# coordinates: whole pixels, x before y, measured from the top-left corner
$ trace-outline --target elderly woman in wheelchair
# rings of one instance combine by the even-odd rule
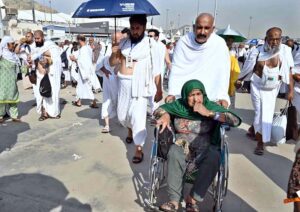
[[[182,197],[184,183],[187,172],[191,172],[197,170],[197,174],[192,188],[189,194],[185,200],[186,204],[186,211],[200,211],[196,203],[202,201],[210,185],[218,172],[221,160],[220,147],[220,127],[223,122],[233,127],[239,126],[242,120],[231,111],[209,100],[206,94],[204,86],[199,80],[190,80],[184,84],[181,93],[181,98],[171,103],[166,103],[154,112],[157,120],[157,126],[161,127],[161,133],[166,127],[170,128],[171,121],[175,127],[176,140],[175,145],[172,145],[168,153],[167,165],[168,174],[167,178],[169,201],[160,206],[160,211],[177,211]]]

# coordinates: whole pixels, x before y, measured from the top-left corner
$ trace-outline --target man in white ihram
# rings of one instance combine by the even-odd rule
[[[290,102],[293,98],[293,80],[291,70],[294,65],[290,47],[287,46],[281,43],[282,30],[276,26],[266,31],[265,44],[257,50],[257,59],[253,71],[254,72],[251,78],[251,97],[255,112],[254,122],[253,124],[255,132],[255,138],[257,141],[257,146],[253,152],[257,155],[263,155],[264,151],[264,143],[271,141],[271,131],[274,111],[275,109],[276,99],[282,82],[289,84],[290,89],[289,90],[288,99]]]
[[[77,40],[80,46],[80,47],[77,59],[74,55],[69,56],[72,61],[76,61],[80,73],[77,81],[76,94],[76,100],[72,102],[73,105],[79,107],[82,105],[81,102],[82,99],[88,99],[93,101],[90,105],[91,108],[98,108],[94,95],[92,91],[92,78],[94,75],[95,69],[92,62],[92,52],[88,46],[86,44],[86,40],[85,36],[81,35],[77,35]]]
[[[125,141],[128,143],[134,142],[136,146],[135,155],[132,161],[134,163],[138,163],[142,162],[143,158],[142,146],[144,145],[147,136],[146,125],[147,102],[149,97],[155,95],[155,101],[159,102],[162,98],[161,80],[159,68],[159,58],[155,55],[159,55],[157,44],[153,39],[148,38],[145,34],[147,20],[145,15],[134,15],[129,18],[130,24],[130,37],[121,41],[120,45],[112,47],[112,54],[110,58],[110,65],[114,66],[121,63],[120,71],[118,73],[119,82],[118,97],[118,107],[117,111],[119,121],[129,129],[128,136]],[[154,87],[156,87],[156,94],[154,94]]]
[[[40,58],[42,56],[48,55],[51,59],[51,64],[49,64],[48,74],[51,86],[52,93],[51,97],[47,98],[41,96],[39,92],[35,92],[37,104],[37,111],[41,116],[38,121],[42,121],[48,118],[53,118],[60,119],[60,111],[59,96],[61,76],[62,69],[61,64],[60,52],[58,46],[54,42],[50,41],[45,41],[43,32],[40,29],[34,32],[35,43],[37,48],[35,52],[28,58],[28,63],[33,64],[35,60]],[[39,69],[36,73],[37,75],[37,81],[36,85],[39,89],[41,80],[43,79],[44,75]]]
[[[117,65],[113,67],[110,66],[109,61],[110,55],[103,57],[101,54],[101,59],[98,59],[96,67],[96,70],[102,72],[104,76],[103,77],[103,101],[101,111],[101,118],[105,120],[105,125],[101,132],[104,133],[110,133],[109,120],[110,119],[114,118],[117,114],[117,112],[118,82],[116,73],[118,72],[120,68],[120,64]],[[117,32],[117,33],[112,35],[112,41],[114,45],[118,45],[123,36],[121,32]]]
[[[169,78],[169,88],[168,95],[166,98],[166,102],[174,101],[175,97],[179,97],[183,84],[189,80],[194,79],[200,80],[205,86],[208,97],[211,101],[214,101],[227,108],[230,102],[228,93],[230,74],[230,58],[228,48],[223,38],[220,37],[214,33],[214,19],[212,15],[207,13],[201,13],[196,19],[194,31],[184,36],[177,42],[173,57],[172,66]]]

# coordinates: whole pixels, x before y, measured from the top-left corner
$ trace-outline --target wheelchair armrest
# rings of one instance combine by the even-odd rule
[[[172,124],[171,123],[171,128],[170,130],[167,126],[164,131],[167,130],[171,132],[173,138],[173,142],[174,144],[176,140],[176,136],[174,128]],[[157,127],[155,127],[155,131],[154,135],[155,133],[155,138],[157,139],[159,135],[160,129],[161,131],[161,126]]]

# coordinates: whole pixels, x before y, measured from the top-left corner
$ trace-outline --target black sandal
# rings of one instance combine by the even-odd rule
[[[43,115],[37,120],[42,121],[43,121],[47,119],[49,118],[47,116],[43,116]]]
[[[96,106],[98,105],[96,104],[92,103],[94,104],[90,104],[90,108],[96,109],[100,107]]]
[[[137,164],[142,162],[144,157],[144,155],[142,151],[141,153],[141,157],[134,156],[132,160],[133,163]]]
[[[133,138],[131,137],[126,137],[125,141],[127,141],[125,142],[129,144],[133,142]]]
[[[262,147],[256,147],[254,151],[254,154],[261,156],[264,154],[264,148]]]
[[[197,204],[187,203],[186,204],[186,212],[199,212],[200,211],[198,205]]]
[[[176,207],[172,202],[168,202],[166,203],[165,203],[159,207],[160,212],[161,211],[168,212],[175,212],[179,209],[176,209]]]

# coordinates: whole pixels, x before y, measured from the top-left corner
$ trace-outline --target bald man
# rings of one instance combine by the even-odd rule
[[[117,94],[118,89],[117,72],[118,72],[120,68],[120,64],[118,64],[114,66],[110,66],[109,61],[110,55],[105,56],[101,55],[97,61],[96,70],[100,70],[103,74],[103,100],[101,114],[101,118],[105,120],[105,125],[103,129],[102,128],[102,133],[109,133],[110,131],[109,123],[109,119],[114,118],[117,114],[117,101],[118,95]],[[119,45],[120,42],[124,35],[120,32],[116,32],[118,33],[112,35],[112,44],[115,45]]]
[[[43,121],[49,118],[56,118],[56,119],[60,118],[59,96],[61,75],[62,71],[60,53],[60,51],[58,47],[55,43],[51,41],[45,40],[43,32],[40,30],[34,31],[34,36],[36,47],[36,51],[32,52],[28,60],[29,63],[32,64],[32,68],[34,68],[35,64],[33,61],[41,59],[47,57],[51,58],[51,63],[48,64],[48,68],[44,69],[40,66],[36,66],[37,81],[36,86],[39,90],[41,81],[47,72],[51,86],[52,93],[51,97],[45,97],[41,96],[40,92],[35,92],[36,98],[37,107],[37,111],[41,116],[38,121]]]
[[[270,142],[271,138],[271,131],[274,111],[275,109],[276,100],[281,84],[284,83],[289,84],[290,89],[289,90],[288,99],[290,102],[293,98],[293,83],[291,70],[294,65],[290,47],[287,46],[281,43],[282,30],[277,27],[273,27],[266,31],[265,44],[258,49],[256,60],[253,71],[254,72],[251,78],[251,97],[255,112],[254,122],[253,124],[255,132],[255,138],[257,141],[257,146],[253,152],[257,155],[263,155],[264,151],[264,143]]]
[[[224,39],[214,33],[214,19],[212,15],[207,13],[202,13],[196,18],[195,23],[194,31],[184,36],[177,42],[173,57],[172,66],[169,78],[169,94],[166,100],[167,102],[171,101],[180,96],[181,89],[184,83],[192,79],[198,79],[203,83],[206,89],[209,99],[217,102],[227,108],[229,104],[228,87],[229,89],[230,67],[230,59],[229,52]]]

